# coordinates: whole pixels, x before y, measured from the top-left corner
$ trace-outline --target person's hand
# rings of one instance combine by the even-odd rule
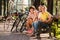
[[[45,22],[46,23],[48,23],[47,19]]]

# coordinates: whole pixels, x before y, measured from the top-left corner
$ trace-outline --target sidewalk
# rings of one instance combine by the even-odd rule
[[[36,37],[31,37],[25,34],[21,34],[20,32],[16,33],[11,33],[10,30],[12,26],[13,23],[11,21],[10,23],[8,22],[3,23],[5,22],[1,23],[0,24],[0,40],[28,40],[28,39],[32,40],[36,40],[38,39],[33,39]],[[54,40],[52,39],[48,39],[49,36],[46,32],[45,34],[41,34],[42,39],[40,40]]]
[[[0,22],[0,32],[6,31],[10,31],[11,28],[13,23],[12,24],[12,20],[11,22],[5,21],[7,22],[3,21],[5,22]]]

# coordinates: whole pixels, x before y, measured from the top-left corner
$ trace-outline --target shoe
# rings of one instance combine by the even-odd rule
[[[30,29],[26,31],[28,32],[27,33],[31,34],[32,33],[34,32]]]
[[[36,36],[38,37],[33,38],[35,39],[39,39],[40,40],[42,38],[40,37]]]

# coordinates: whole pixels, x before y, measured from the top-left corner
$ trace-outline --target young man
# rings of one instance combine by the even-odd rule
[[[47,25],[52,19],[51,20],[52,15],[48,12],[46,7],[43,5],[41,6],[39,6],[39,10],[40,10],[38,17],[38,21],[34,22],[33,21],[33,25],[35,32],[39,29],[37,28],[45,27],[45,28],[49,26]]]

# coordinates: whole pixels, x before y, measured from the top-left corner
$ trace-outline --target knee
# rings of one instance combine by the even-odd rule
[[[32,27],[38,27],[38,22],[34,22],[32,25],[34,26]]]

